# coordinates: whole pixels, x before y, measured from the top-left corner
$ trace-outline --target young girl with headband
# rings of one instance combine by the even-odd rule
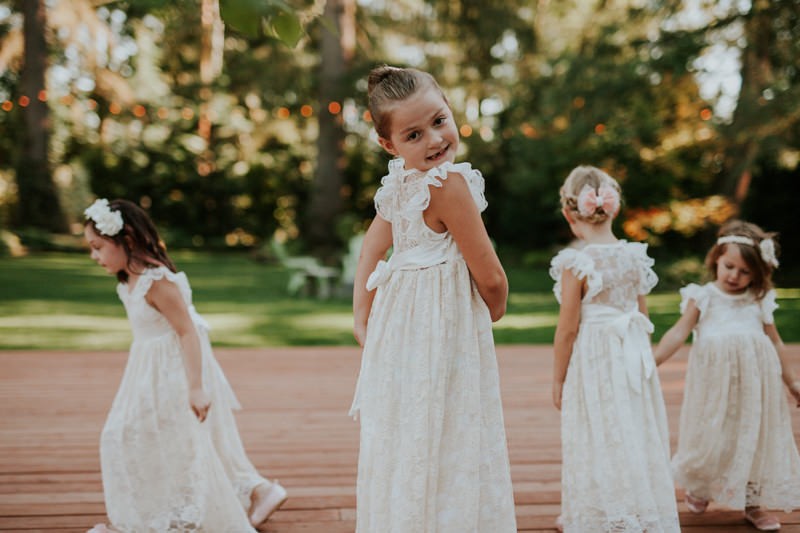
[[[176,269],[151,219],[143,209],[129,201],[99,199],[86,210],[84,233],[92,259],[118,280],[117,292],[126,310],[134,334],[125,372],[107,418],[100,441],[100,458],[106,509],[112,525],[97,524],[89,533],[250,532],[266,527],[267,518],[287,499],[283,487],[260,476],[245,454],[232,411],[240,406],[212,352],[207,323],[195,310],[187,277]]]
[[[563,214],[575,236],[583,242],[583,248],[565,248],[552,260],[550,274],[555,281],[554,292],[561,307],[554,342],[553,402],[561,411],[562,473],[562,513],[558,524],[566,533],[680,533],[673,483],[669,467],[669,442],[666,412],[650,343],[653,326],[648,318],[645,296],[658,282],[644,244],[618,240],[611,229],[620,207],[620,189],[617,181],[598,168],[580,165],[570,173],[560,191]]]
[[[689,355],[677,450],[672,462],[676,483],[686,489],[685,501],[690,511],[702,514],[710,501],[745,511],[745,519],[758,529],[764,531],[781,529],[778,519],[764,511],[762,507],[789,510],[800,507],[800,457],[794,440],[788,406],[783,396],[782,380],[800,407],[800,386],[789,363],[787,353],[772,317],[777,306],[771,280],[773,271],[778,265],[774,237],[752,223],[733,221],[723,226],[706,258],[706,265],[712,281],[704,285],[691,284],[681,290],[681,317],[663,337],[655,351],[656,361],[660,364],[674,354],[693,330],[694,341]]]

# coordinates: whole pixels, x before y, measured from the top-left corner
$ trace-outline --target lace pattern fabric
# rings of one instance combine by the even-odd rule
[[[784,394],[779,356],[762,326],[774,322],[773,313],[777,306],[773,290],[759,301],[749,292],[738,295],[726,294],[711,283],[702,286],[693,284],[682,289],[681,311],[685,311],[690,300],[701,310],[689,356],[679,430],[678,448],[672,462],[676,481],[694,496],[715,501],[732,508],[741,509],[750,504],[789,511],[800,507],[800,458],[793,435],[788,405]]]
[[[239,405],[212,352],[205,322],[192,310],[202,349],[204,384],[211,397],[212,407],[205,422],[200,424],[188,406],[188,391],[179,339],[164,317],[148,304],[145,297],[154,281],[165,278],[177,285],[187,305],[191,307],[191,290],[185,276],[160,267],[146,270],[129,292],[128,285],[120,284],[118,290],[135,334],[124,374],[101,435],[100,456],[107,514],[115,528],[126,533],[176,532],[235,533],[254,532],[246,515],[253,487],[267,481],[259,475],[246,456],[232,413]]]
[[[567,269],[587,284],[583,299],[581,324],[573,348],[562,393],[561,427],[562,443],[562,518],[565,533],[676,533],[680,531],[669,461],[669,439],[666,413],[657,372],[654,368],[649,336],[652,326],[644,315],[637,311],[637,297],[650,291],[657,281],[644,245],[621,242],[611,245],[590,245],[580,250],[562,250],[552,261],[550,272],[555,281],[554,292],[560,301],[562,274]]]
[[[375,199],[379,215],[391,222],[395,253],[404,253],[418,247],[428,251],[441,250],[441,261],[430,258],[419,266],[408,264],[381,278],[370,314],[359,379],[351,413],[359,413],[361,426],[357,492],[357,533],[395,533],[422,532],[453,533],[475,532],[516,533],[515,512],[505,435],[498,374],[489,311],[477,291],[464,260],[454,243],[435,244],[453,239],[448,233],[437,234],[424,224],[423,213],[430,199],[429,187],[440,186],[454,167],[462,169],[475,199],[482,199],[482,180],[466,166],[447,165],[426,174],[398,171],[398,163],[393,163]]]

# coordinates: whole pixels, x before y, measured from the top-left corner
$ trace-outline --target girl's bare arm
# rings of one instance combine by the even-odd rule
[[[373,220],[364,238],[354,278],[353,296],[354,336],[362,347],[366,337],[367,322],[376,291],[367,291],[366,286],[367,280],[379,261],[385,257],[388,250],[392,244],[392,228],[390,223],[377,215]]]
[[[774,323],[764,325],[764,330],[773,343],[779,356],[782,372],[782,379],[797,403],[797,406],[800,407],[800,381],[797,380],[796,375],[789,361],[789,358],[785,344],[784,344]]]
[[[155,280],[146,295],[147,301],[164,316],[177,333],[182,349],[183,362],[189,388],[189,402],[193,411],[201,422],[205,420],[210,404],[210,400],[203,387],[202,376],[202,358],[199,338],[194,324],[178,287],[167,279]]]
[[[559,311],[559,316],[554,338],[553,391],[553,403],[560,410],[563,384],[566,378],[568,368],[572,353],[574,343],[578,333],[581,315],[581,303],[583,291],[583,281],[577,278],[571,270],[564,270],[561,279],[561,301]]]
[[[664,334],[654,352],[654,357],[657,365],[661,364],[672,356],[684,343],[689,335],[696,325],[700,314],[699,310],[693,300],[689,300],[684,312],[676,323]]]
[[[474,200],[464,177],[457,173],[450,173],[447,179],[442,181],[442,187],[430,187],[431,199],[426,215],[426,221],[436,231],[446,229],[452,236],[465,260],[480,295],[488,307],[492,321],[497,321],[505,314],[508,295],[508,284],[505,272],[495,252]],[[441,228],[434,227],[437,221],[441,224]]]

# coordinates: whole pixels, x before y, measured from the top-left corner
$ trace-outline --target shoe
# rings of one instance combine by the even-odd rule
[[[781,524],[775,516],[769,514],[759,507],[754,507],[745,509],[745,519],[754,527],[760,531],[773,531],[780,530]]]
[[[254,504],[254,508],[251,513],[249,518],[252,525],[259,531],[265,524],[272,514],[280,508],[284,504],[287,499],[287,491],[275,479],[271,484],[267,493],[261,500]]]
[[[563,522],[562,515],[558,515],[555,520],[555,524],[556,528],[559,532],[563,532]]]
[[[685,495],[685,502],[688,509],[695,514],[699,514],[704,513],[710,501],[700,498],[693,497],[688,491]]]

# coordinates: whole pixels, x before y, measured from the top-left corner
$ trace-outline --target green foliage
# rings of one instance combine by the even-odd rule
[[[274,36],[291,48],[295,47],[304,33],[298,14],[291,6],[280,0],[220,0],[220,11],[225,22],[248,37],[252,38],[257,37],[263,33]]]
[[[353,345],[351,303],[347,297],[328,301],[291,297],[286,292],[288,272],[281,267],[256,262],[242,253],[212,254],[177,252],[171,254],[179,269],[186,272],[192,285],[194,302],[199,312],[210,322],[212,342],[217,346],[248,347],[287,345]],[[132,339],[122,305],[114,290],[116,280],[90,261],[86,255],[50,253],[18,258],[0,258],[0,284],[5,288],[0,295],[0,349],[107,350],[125,350]],[[507,268],[511,290],[507,315],[494,325],[496,343],[551,343],[558,316],[558,310],[543,256],[535,259],[530,266]],[[785,342],[800,342],[800,289],[782,288],[778,293],[780,308],[776,313],[777,324]],[[659,291],[647,297],[651,318],[656,325],[655,341],[677,320],[679,297],[676,289],[660,286]],[[664,279],[663,269],[658,274]]]

